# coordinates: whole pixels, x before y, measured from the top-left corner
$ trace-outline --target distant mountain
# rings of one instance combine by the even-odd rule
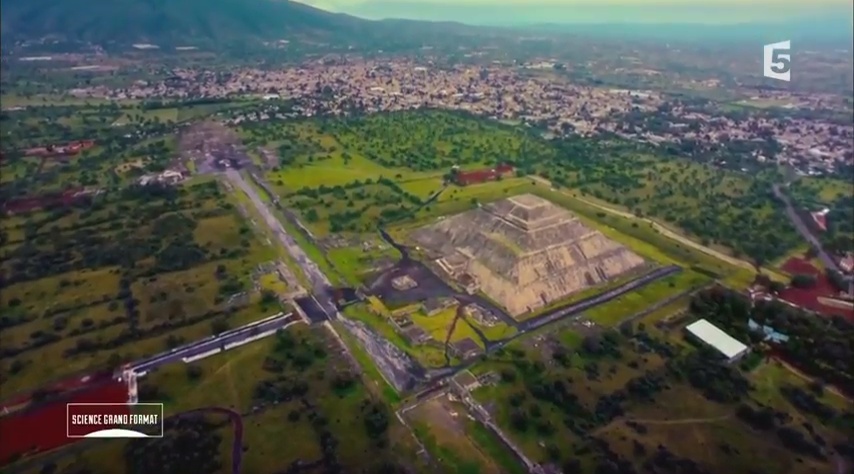
[[[565,24],[547,23],[523,26],[524,29],[546,33],[568,33],[593,37],[603,37],[626,40],[641,39],[680,42],[701,41],[710,44],[742,44],[748,46],[785,40],[789,39],[801,45],[836,45],[840,47],[850,46],[852,39],[852,30],[850,18],[824,17],[780,22],[761,22],[718,25],[681,23],[665,24]]]
[[[751,44],[792,39],[801,44],[818,43],[850,44],[852,36],[852,4],[839,0],[820,0],[808,5],[796,2],[782,2],[778,4],[743,2],[743,5],[705,0],[690,2],[611,2],[573,1],[560,2],[541,0],[519,1],[497,0],[489,6],[479,3],[444,0],[365,0],[360,2],[340,2],[340,10],[360,17],[373,19],[402,18],[436,21],[454,20],[471,25],[519,28],[536,33],[567,33],[600,38],[686,41],[743,42]],[[324,4],[333,4],[336,0],[324,0]]]
[[[221,42],[282,39],[300,37],[330,40],[358,39],[370,34],[375,22],[341,14],[332,13],[288,0],[3,0],[0,4],[0,23],[3,41],[31,40],[49,37],[73,41],[84,41],[102,44],[112,43],[127,44],[145,42],[160,44],[164,43]]]

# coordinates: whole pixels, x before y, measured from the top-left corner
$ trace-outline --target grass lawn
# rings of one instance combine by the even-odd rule
[[[147,110],[134,108],[124,109],[123,114],[113,122],[116,125],[126,125],[146,121],[159,121],[163,123],[177,122],[178,118],[178,108],[164,108]]]
[[[566,193],[555,191],[541,186],[535,189],[534,193],[559,204],[574,212],[587,223],[601,231],[609,237],[624,244],[640,255],[662,263],[675,263],[684,266],[692,266],[719,275],[724,282],[739,288],[745,287],[753,280],[754,272],[749,269],[729,263],[689,245],[678,241],[663,234],[651,223],[614,214],[609,214]],[[787,280],[785,276],[770,273],[772,277],[783,281]]]
[[[371,249],[366,251],[361,247],[345,247],[332,249],[326,253],[329,259],[348,284],[357,286],[362,284],[366,276],[376,269],[376,265],[381,262],[397,261],[400,257],[399,251],[383,243],[381,248],[372,247]]]
[[[5,287],[0,295],[0,304],[4,308],[10,308],[14,311],[22,311],[41,316],[44,312],[53,308],[74,307],[95,303],[111,297],[118,290],[119,276],[116,267],[108,267],[94,270],[87,270],[79,272],[71,272],[48,277],[37,280],[15,284]]]
[[[228,102],[226,103],[202,104],[189,106],[183,105],[177,108],[177,115],[176,120],[179,122],[184,122],[212,115],[220,111],[241,105],[241,102]]]
[[[498,472],[499,468],[494,460],[485,452],[481,450],[476,442],[468,435],[468,426],[465,406],[458,403],[452,402],[444,396],[424,402],[406,414],[418,437],[434,457],[438,459],[446,472],[465,474],[484,474]]]
[[[362,321],[376,331],[380,335],[390,342],[403,350],[426,366],[431,367],[441,367],[445,365],[444,350],[428,345],[413,346],[402,336],[396,331],[392,323],[386,317],[377,315],[369,311],[365,305],[354,305],[346,308],[344,312],[346,316],[356,320]]]
[[[397,112],[337,121],[330,123],[328,128],[346,150],[366,156],[380,164],[392,168],[407,168],[420,171],[442,170],[447,172],[454,164],[463,167],[487,166],[508,159],[534,156],[544,158],[554,156],[555,152],[547,143],[517,128],[490,121],[478,120],[464,114],[435,110],[425,110],[412,112]]]
[[[373,401],[365,386],[357,382],[345,389],[331,389],[333,378],[349,373],[349,362],[335,350],[338,346],[329,333],[317,328],[297,324],[286,330],[284,339],[274,336],[192,363],[202,373],[197,377],[191,376],[187,365],[179,363],[163,367],[149,374],[140,382],[145,393],[157,392],[155,399],[164,401],[167,415],[202,407],[229,407],[244,414],[243,472],[261,473],[284,470],[297,461],[310,462],[322,459],[325,454],[333,454],[347,472],[364,468],[374,473],[378,464],[386,460],[408,460],[418,472],[424,472],[415,457],[413,438],[391,413],[387,413],[386,445],[379,448],[366,434],[367,404]],[[84,453],[59,460],[58,464],[98,469],[91,472],[124,472],[123,448],[126,442],[95,443]],[[284,375],[291,384],[305,384],[307,405],[299,397],[268,404],[261,410],[256,388],[261,381],[276,380],[276,375],[264,367],[271,359],[286,361]],[[229,425],[223,428],[220,459],[224,466],[230,465],[232,431]],[[289,355],[302,354],[307,351],[315,355],[308,366],[291,365]],[[323,450],[322,435],[333,437],[332,452]],[[288,342],[289,352],[282,354],[283,340]],[[325,421],[322,425],[312,422],[321,416]],[[109,459],[115,464],[110,467],[105,461]]]
[[[467,338],[469,338],[476,342],[479,346],[483,347],[483,343],[469,324],[463,319],[459,319],[455,325],[453,322],[456,317],[457,310],[457,306],[453,306],[431,316],[418,312],[411,314],[410,317],[413,323],[425,330],[435,340],[444,343],[445,341],[454,342]],[[448,334],[453,326],[453,333]]]
[[[26,97],[21,95],[11,94],[3,94],[0,98],[4,108],[19,107],[58,106],[77,106],[110,104],[117,102],[116,100],[103,98],[91,98],[41,94]],[[119,101],[122,105],[133,105],[138,103],[138,100],[130,99],[124,99]]]
[[[243,231],[245,225],[234,209],[230,196],[218,193],[215,183],[194,182],[185,184],[179,199],[168,205],[155,199],[134,203],[135,216],[115,211],[128,203],[116,193],[98,208],[88,211],[71,211],[53,219],[48,212],[27,216],[40,233],[31,240],[43,256],[57,255],[54,240],[42,237],[48,235],[70,238],[82,230],[91,237],[78,241],[82,256],[94,246],[107,253],[150,252],[147,257],[138,257],[132,266],[96,266],[101,262],[90,257],[80,270],[46,275],[41,278],[10,285],[1,293],[0,304],[4,316],[17,318],[17,323],[2,332],[2,342],[5,347],[21,348],[21,352],[0,362],[0,369],[6,374],[13,362],[23,365],[23,369],[4,380],[4,386],[12,393],[41,385],[50,380],[83,371],[103,368],[112,355],[129,361],[169,349],[167,339],[186,342],[211,335],[211,321],[215,318],[223,319],[233,327],[268,316],[276,309],[260,307],[258,294],[248,294],[244,303],[226,306],[226,297],[242,290],[251,290],[250,273],[257,264],[274,258],[274,252]],[[182,235],[181,242],[195,246],[201,256],[185,265],[173,267],[160,256],[161,250],[140,246],[139,240],[163,234],[174,236]],[[126,298],[132,298],[137,330],[144,332],[131,342],[117,347],[110,345],[129,331]],[[18,266],[27,262],[13,256],[3,263]],[[118,248],[112,240],[123,239],[130,248]],[[11,227],[20,224],[16,219],[9,219]],[[155,214],[155,218],[142,218],[147,213]],[[163,323],[171,327],[157,329]]]
[[[502,322],[498,322],[490,326],[480,324],[472,318],[467,318],[468,324],[476,327],[490,341],[499,341],[511,337],[517,333],[517,331],[514,327]]]
[[[420,182],[438,178],[441,186],[441,173],[418,173],[404,169],[392,169],[386,168],[358,154],[347,154],[346,159],[342,153],[335,153],[319,159],[312,157],[311,161],[301,161],[294,165],[285,167],[279,171],[272,171],[268,173],[267,178],[273,185],[283,186],[287,189],[295,190],[305,187],[309,188],[323,186],[331,187],[343,185],[356,181],[376,180],[382,177],[404,182],[408,181]]]
[[[343,325],[336,321],[332,323],[335,327],[338,333],[342,338],[359,364],[364,374],[373,383],[373,388],[368,386],[369,390],[375,391],[391,406],[397,405],[401,400],[401,396],[393,386],[387,382],[380,372],[375,363],[368,353],[363,349],[361,345],[349,332]]]
[[[801,239],[768,192],[772,176],[760,175],[749,178],[743,174],[720,169],[713,166],[643,154],[624,153],[592,161],[565,162],[563,166],[542,170],[554,182],[629,210],[633,215],[654,216],[705,246],[733,250],[735,256],[762,254],[765,260],[772,260],[800,243]],[[758,246],[757,242],[774,242],[773,246]]]
[[[492,432],[479,422],[471,420],[466,420],[467,428],[467,432],[472,441],[482,450],[501,468],[502,472],[510,474],[523,474],[527,472],[524,467],[506,447],[500,439]]]
[[[613,300],[586,311],[587,317],[598,324],[609,327],[617,324],[621,321],[669,297],[700,286],[710,282],[709,277],[690,271],[684,271],[651,283],[641,288],[623,295]]]
[[[280,279],[278,275],[273,273],[268,273],[270,274],[265,274],[260,277],[259,282],[260,286],[264,289],[272,291],[278,294],[284,294],[288,292],[288,287],[286,283]]]
[[[796,200],[802,204],[808,205],[812,203],[829,205],[841,197],[850,196],[854,191],[854,185],[850,182],[838,179],[809,177],[801,177],[791,185],[790,192]]]
[[[772,359],[764,362],[750,373],[750,379],[754,386],[752,397],[759,402],[771,406],[785,406],[789,404],[779,391],[782,386],[791,385],[808,390],[808,382]],[[826,389],[822,395],[817,397],[822,402],[841,410],[849,409],[852,402]]]
[[[829,463],[821,463],[807,456],[799,456],[783,446],[776,439],[751,429],[736,418],[732,406],[712,403],[690,388],[680,384],[662,393],[651,403],[638,406],[629,412],[628,416],[641,422],[647,429],[644,435],[640,436],[619,421],[600,431],[599,435],[608,440],[615,451],[628,454],[633,451],[633,439],[651,447],[663,445],[676,455],[696,460],[715,472],[736,469],[740,472],[778,472],[795,473],[824,472]],[[721,456],[718,451],[707,448],[725,443],[739,448],[725,456]],[[799,425],[799,415],[786,406],[774,401],[772,406],[794,415],[793,425]],[[817,432],[824,432],[823,428],[817,427]]]
[[[188,364],[178,363],[165,366],[146,376],[144,382],[159,387],[166,414],[177,413],[197,407],[213,404],[241,411],[251,408],[253,391],[257,381],[265,377],[262,367],[263,361],[276,344],[275,337],[270,337],[191,363],[201,369],[203,375],[197,380],[192,380],[188,375]],[[216,401],[211,400],[212,394],[217,394]]]
[[[685,296],[652,311],[639,320],[645,324],[648,331],[656,331],[655,324],[656,323],[677,315],[688,309],[690,302],[690,297]]]
[[[442,175],[436,175],[432,176],[428,175],[423,177],[411,177],[400,180],[398,184],[407,192],[416,196],[422,199],[426,199],[435,194],[438,190],[442,188],[444,179]]]

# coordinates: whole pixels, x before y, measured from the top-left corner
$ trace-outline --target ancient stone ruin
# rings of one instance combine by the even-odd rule
[[[526,194],[494,202],[466,212],[445,218],[413,232],[410,237],[436,259],[436,263],[454,280],[476,280],[482,292],[505,308],[510,315],[517,316],[542,308],[577,292],[599,284],[645,264],[641,257],[580,222],[572,213],[538,196]]]

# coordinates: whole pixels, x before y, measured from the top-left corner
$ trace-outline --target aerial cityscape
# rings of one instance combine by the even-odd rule
[[[772,13],[722,0],[661,3],[645,0],[498,2],[423,0],[169,0],[3,0],[0,56],[0,473],[5,474],[552,474],[854,474],[854,12],[847,2],[822,0],[809,7],[783,0]]]

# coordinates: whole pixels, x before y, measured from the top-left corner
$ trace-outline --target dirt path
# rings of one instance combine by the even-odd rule
[[[797,368],[793,366],[781,359],[774,357],[774,361],[779,364],[795,376],[808,383],[814,383],[815,379],[802,372]],[[824,390],[833,394],[847,401],[849,398],[835,387],[831,385],[824,385]]]
[[[732,256],[701,244],[690,239],[674,231],[652,219],[639,217],[631,213],[610,207],[587,199],[582,197],[572,196],[573,198],[578,200],[603,211],[628,219],[638,220],[650,224],[652,227],[663,235],[732,265],[753,271],[755,268],[752,263]],[[556,190],[556,191],[569,196],[568,192],[553,187],[551,182],[538,176],[534,176],[531,178]],[[783,278],[779,273],[767,268],[761,270],[778,277]]]
[[[240,474],[240,469],[242,464],[243,442],[243,420],[240,414],[230,409],[221,407],[207,407],[190,410],[173,416],[178,417],[201,413],[213,413],[229,416],[234,432],[234,439],[232,445],[232,451],[231,474]]]
[[[616,420],[625,423],[636,423],[646,425],[680,425],[703,424],[709,424],[724,421],[733,417],[732,413],[713,417],[689,418],[671,420],[651,419],[628,419]],[[612,422],[597,429],[593,433],[594,435],[609,431],[618,425],[618,422]]]
[[[454,317],[448,330],[444,343],[444,355],[446,363],[446,366],[451,367],[451,358],[449,352],[452,337],[458,323],[461,318],[462,314],[462,308],[458,307]]]
[[[629,422],[652,425],[670,425],[693,424],[699,424],[714,423],[727,420],[731,418],[732,414],[723,415],[714,417],[690,418],[671,420],[636,419],[627,419],[624,421]]]

